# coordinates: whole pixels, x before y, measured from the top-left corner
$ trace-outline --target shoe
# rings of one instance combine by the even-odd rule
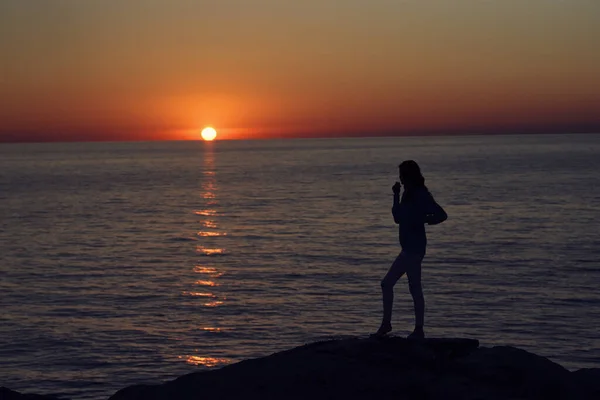
[[[374,337],[381,337],[386,335],[393,330],[392,329],[391,323],[387,322],[387,323],[383,321],[380,327],[377,332],[369,336]]]
[[[425,336],[423,328],[415,328],[415,329],[412,333],[408,335],[407,339],[414,340],[421,340],[425,339]]]

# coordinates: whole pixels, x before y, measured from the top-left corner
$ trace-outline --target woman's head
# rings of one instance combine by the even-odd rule
[[[402,162],[399,166],[399,175],[402,185],[408,188],[425,187],[425,180],[421,173],[420,168],[416,162],[412,160],[407,160]]]

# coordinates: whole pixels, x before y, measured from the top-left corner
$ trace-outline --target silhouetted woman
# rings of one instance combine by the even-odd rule
[[[415,315],[415,329],[407,338],[414,339],[424,338],[424,300],[421,283],[421,263],[425,255],[427,241],[424,224],[435,225],[447,220],[447,214],[435,201],[425,185],[425,180],[417,163],[411,160],[406,160],[399,165],[399,173],[400,183],[396,182],[392,188],[394,194],[392,212],[395,223],[399,224],[399,239],[402,250],[393,263],[381,283],[383,298],[383,322],[375,335],[385,335],[392,330],[391,320],[393,300],[393,288],[397,281],[406,273],[408,278],[410,292],[413,298]],[[403,184],[404,190],[400,200],[400,191]]]

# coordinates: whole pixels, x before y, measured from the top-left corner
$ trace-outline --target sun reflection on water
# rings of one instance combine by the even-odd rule
[[[202,253],[205,255],[209,255],[224,254],[225,250],[226,249],[218,248],[205,248],[201,246],[198,246],[197,248],[197,252]]]
[[[209,228],[215,229],[219,227],[218,226],[216,222],[211,220],[205,220],[207,221],[202,221],[201,223],[204,227]]]
[[[215,165],[215,150],[212,146],[204,149],[203,158],[203,177],[200,194],[200,203],[205,207],[194,209],[194,214],[200,218],[199,224],[204,228],[196,234],[202,244],[196,247],[196,253],[205,256],[215,256],[225,254],[225,250],[222,246],[221,237],[227,236],[226,232],[219,230],[219,224],[216,222],[219,215],[218,204],[219,206],[218,193],[217,177]],[[220,284],[214,280],[222,276],[223,272],[219,271],[216,266],[195,265],[194,272],[205,276],[194,281],[194,285],[206,287],[219,288]],[[205,297],[207,301],[201,305],[205,307],[217,307],[223,305],[226,297],[218,293],[209,293],[191,290],[183,293],[188,296],[199,297]]]
[[[225,301],[218,300],[214,300],[203,304],[204,306],[209,307],[217,307],[225,303],[223,302]]]
[[[201,216],[215,216],[217,215],[217,211],[212,209],[207,209],[205,210],[199,210],[195,211],[195,214]]]
[[[219,272],[216,268],[212,267],[207,267],[199,265],[198,265],[194,267],[194,272],[199,274],[203,274],[207,275],[212,278],[217,278],[223,275],[224,274],[223,272]]]
[[[205,327],[201,329],[208,332],[223,332],[224,330],[223,328],[213,327]]]
[[[224,358],[205,357],[197,356],[180,356],[179,359],[185,359],[186,363],[197,366],[214,367],[221,365],[225,365],[231,363],[231,360]]]
[[[205,280],[199,280],[195,282],[195,284],[203,286],[207,286],[214,287],[220,286],[219,284],[213,281]]]
[[[217,176],[215,166],[215,152],[214,146],[204,147],[202,172],[203,176],[198,201],[201,206],[192,210],[198,221],[200,228],[197,232],[195,238],[200,244],[195,247],[196,257],[202,257],[202,265],[193,265],[193,273],[198,274],[193,281],[189,282],[190,287],[181,292],[183,296],[187,296],[189,302],[201,307],[214,308],[223,306],[227,298],[222,291],[221,283],[216,280],[225,274],[219,267],[220,257],[209,258],[204,256],[216,256],[225,254],[225,249],[223,245],[227,233],[220,228],[218,221],[220,215],[218,193]],[[181,355],[177,357],[190,365],[209,367],[215,367],[231,363],[232,359],[213,357],[201,355]],[[204,335],[211,336],[220,335],[224,329],[214,326],[200,327]],[[201,353],[196,348],[193,353]],[[213,321],[217,325],[219,321]]]
[[[217,296],[212,293],[198,292],[193,292],[186,291],[182,292],[183,295],[197,297],[207,297],[216,298]]]
[[[205,231],[201,231],[197,233],[197,236],[206,237],[211,237],[226,236],[226,233],[222,232],[213,232]]]

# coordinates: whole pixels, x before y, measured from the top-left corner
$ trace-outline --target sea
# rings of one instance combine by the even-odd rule
[[[401,160],[413,159],[420,163],[428,188],[450,217],[444,224],[428,227],[428,251],[423,263],[423,284],[426,302],[426,333],[429,337],[478,339],[483,347],[512,345],[551,359],[570,370],[600,365],[600,135],[538,135],[257,140],[252,141],[0,144],[0,385],[25,393],[53,394],[72,399],[104,400],[126,385],[160,383],[188,373],[207,370],[329,338],[366,337],[378,328],[382,314],[380,282],[399,250],[397,227],[391,215],[392,190]],[[394,335],[410,334],[414,321],[411,299],[405,277],[395,286]]]

